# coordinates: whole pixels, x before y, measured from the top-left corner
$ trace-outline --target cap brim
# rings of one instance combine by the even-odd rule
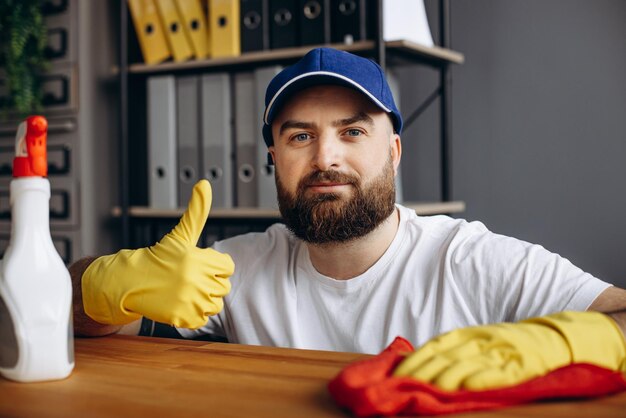
[[[355,89],[364,94],[376,105],[387,113],[392,113],[392,111],[366,89],[362,86],[354,81],[346,77],[336,73],[324,71],[316,71],[303,74],[292,79],[278,90],[269,102],[266,109],[263,120],[265,125],[270,125],[279,111],[288,99],[295,93],[309,87],[320,85],[338,85]]]

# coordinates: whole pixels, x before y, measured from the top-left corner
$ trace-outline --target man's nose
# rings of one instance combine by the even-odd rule
[[[339,168],[341,164],[342,153],[341,142],[333,135],[325,134],[320,136],[316,142],[315,154],[312,162],[315,168],[321,171],[327,171],[331,169]]]

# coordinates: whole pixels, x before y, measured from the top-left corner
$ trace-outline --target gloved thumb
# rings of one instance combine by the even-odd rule
[[[210,184],[206,179],[202,179],[195,184],[186,210],[178,224],[170,233],[184,242],[194,246],[196,245],[202,233],[211,208],[212,198],[212,190]]]

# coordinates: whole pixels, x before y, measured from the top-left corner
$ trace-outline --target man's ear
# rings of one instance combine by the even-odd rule
[[[395,133],[393,133],[390,138],[390,144],[392,161],[394,169],[394,175],[397,175],[397,170],[400,163],[402,151],[401,139],[399,135]]]
[[[271,160],[274,164],[275,165],[276,160],[275,153],[275,149],[274,145],[272,145],[268,147],[268,152],[271,157]]]

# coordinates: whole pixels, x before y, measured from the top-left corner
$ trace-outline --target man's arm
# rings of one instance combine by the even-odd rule
[[[601,293],[589,307],[589,312],[563,312],[529,319],[516,323],[503,323],[458,329],[436,337],[406,357],[393,373],[398,376],[411,376],[419,380],[433,383],[446,390],[466,389],[481,390],[517,384],[572,363],[590,363],[612,370],[626,372],[626,290],[610,286]]]
[[[73,312],[74,332],[76,336],[93,337],[108,335],[118,332],[123,327],[119,325],[112,325],[100,324],[89,317],[84,311],[82,295],[82,278],[83,274],[87,268],[97,257],[85,257],[75,262],[68,268],[71,276],[73,291]]]
[[[616,322],[624,335],[626,336],[626,290],[616,287],[609,287],[599,295],[589,307],[588,310],[595,311],[607,314],[610,317]]]
[[[102,324],[92,319],[85,313],[82,296],[82,278],[83,274],[88,267],[97,257],[85,257],[72,264],[69,268],[72,281],[73,293],[73,311],[74,335],[81,337],[98,337],[112,334],[137,335],[171,338],[183,338],[173,326],[152,321],[145,318],[137,320],[126,325],[112,325]],[[209,334],[198,337],[198,339],[210,341],[224,342],[228,341],[224,338]]]
[[[82,298],[82,275],[87,268],[97,257],[85,257],[72,264],[69,268],[72,281],[73,293],[73,310],[74,332],[76,336],[83,337],[96,337],[114,334],[154,336],[158,337],[177,338],[183,338],[175,329],[175,328],[166,324],[155,323],[149,320],[147,329],[143,329],[144,321],[140,319],[123,326],[102,324],[92,319],[85,313]]]

